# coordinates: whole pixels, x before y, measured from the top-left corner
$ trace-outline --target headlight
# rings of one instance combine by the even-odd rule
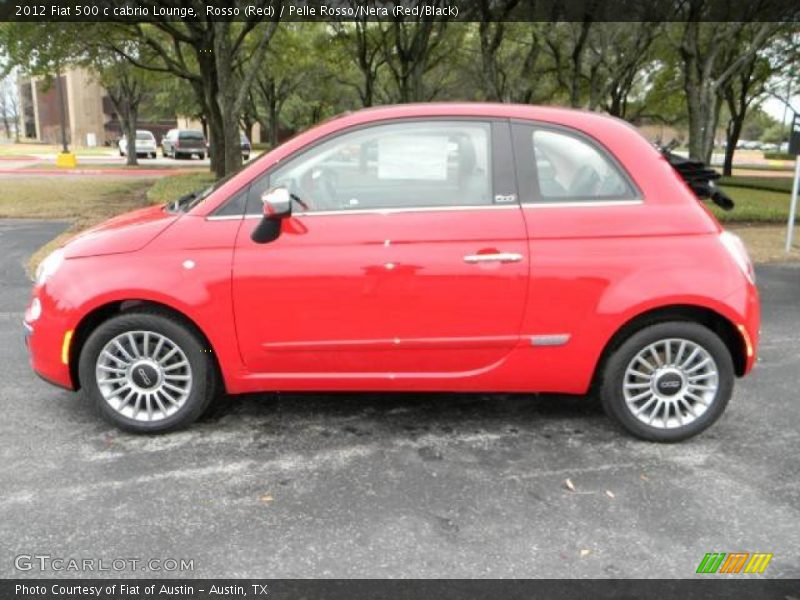
[[[38,266],[36,272],[36,285],[41,286],[59,269],[64,260],[64,250],[59,248],[46,257]]]
[[[754,269],[745,245],[739,236],[727,231],[723,231],[720,235],[720,241],[741,269],[751,283],[755,283],[755,274]]]

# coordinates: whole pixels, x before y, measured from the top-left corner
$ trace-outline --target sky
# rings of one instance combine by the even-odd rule
[[[762,105],[763,110],[772,117],[779,121],[781,121],[784,117],[785,106],[784,102],[774,98],[768,98]],[[791,106],[800,113],[800,95],[794,95],[790,102]],[[792,119],[792,110],[786,110],[786,123],[790,123]]]

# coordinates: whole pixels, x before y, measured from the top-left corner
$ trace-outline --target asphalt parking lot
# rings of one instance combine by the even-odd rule
[[[739,382],[726,415],[703,436],[676,446],[637,442],[615,428],[591,399],[500,395],[261,395],[222,399],[207,418],[186,432],[154,437],[125,435],[99,420],[80,395],[56,389],[38,380],[29,369],[20,323],[30,288],[22,266],[31,252],[62,230],[64,224],[0,220],[0,577],[40,577],[41,571],[16,571],[13,558],[23,553],[65,558],[192,559],[195,571],[170,575],[201,577],[690,577],[706,552],[773,552],[765,577],[800,577],[800,393],[800,267],[787,265],[758,268],[764,317],[761,359],[754,376]],[[148,577],[164,573],[122,571],[106,575]],[[81,573],[47,571],[47,575],[72,577]]]

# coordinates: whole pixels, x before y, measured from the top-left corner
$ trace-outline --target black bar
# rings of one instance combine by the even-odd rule
[[[588,18],[595,22],[684,21],[732,22],[737,21],[776,22],[796,22],[800,17],[800,8],[796,0],[702,0],[698,2],[662,0],[521,0],[510,13],[500,12],[499,3],[491,2],[484,4],[475,0],[193,0],[181,2],[161,2],[157,0],[0,0],[0,21],[25,22],[95,22],[100,21],[143,22],[167,19],[191,21],[223,20],[338,21],[373,20],[384,21],[398,18],[479,22],[497,20],[527,22],[581,21]]]
[[[166,598],[185,600],[201,600],[246,598],[260,600],[486,600],[604,600],[608,599],[653,600],[712,600],[717,598],[729,600],[783,600],[800,595],[800,579],[758,580],[749,575],[726,577],[712,575],[690,580],[395,580],[209,580],[144,580],[96,579],[0,580],[0,597],[4,600],[73,600],[95,598],[106,600],[162,600]]]

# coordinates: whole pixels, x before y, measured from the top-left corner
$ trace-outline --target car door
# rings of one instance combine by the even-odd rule
[[[367,378],[373,376],[408,377],[457,376],[477,373],[501,362],[517,343],[526,298],[528,267],[526,231],[516,193],[508,123],[473,120],[418,120],[375,124],[332,136],[290,158],[249,188],[248,217],[238,233],[233,264],[233,288],[236,331],[244,363],[250,372],[274,377]],[[298,199],[292,217],[283,221],[280,237],[266,244],[254,243],[250,235],[258,223],[260,193],[272,186],[286,186]]]
[[[619,325],[603,301],[613,283],[625,280],[639,264],[658,264],[657,255],[665,249],[641,234],[648,219],[640,193],[632,179],[611,152],[596,140],[571,128],[541,124],[514,122],[513,127],[514,153],[518,168],[519,191],[529,236],[531,265],[528,309],[522,327],[523,335],[530,335],[534,350],[533,363],[549,366],[532,371],[530,380],[536,389],[565,389],[564,372],[591,373],[605,341]],[[586,385],[580,377],[573,377],[577,393]]]

